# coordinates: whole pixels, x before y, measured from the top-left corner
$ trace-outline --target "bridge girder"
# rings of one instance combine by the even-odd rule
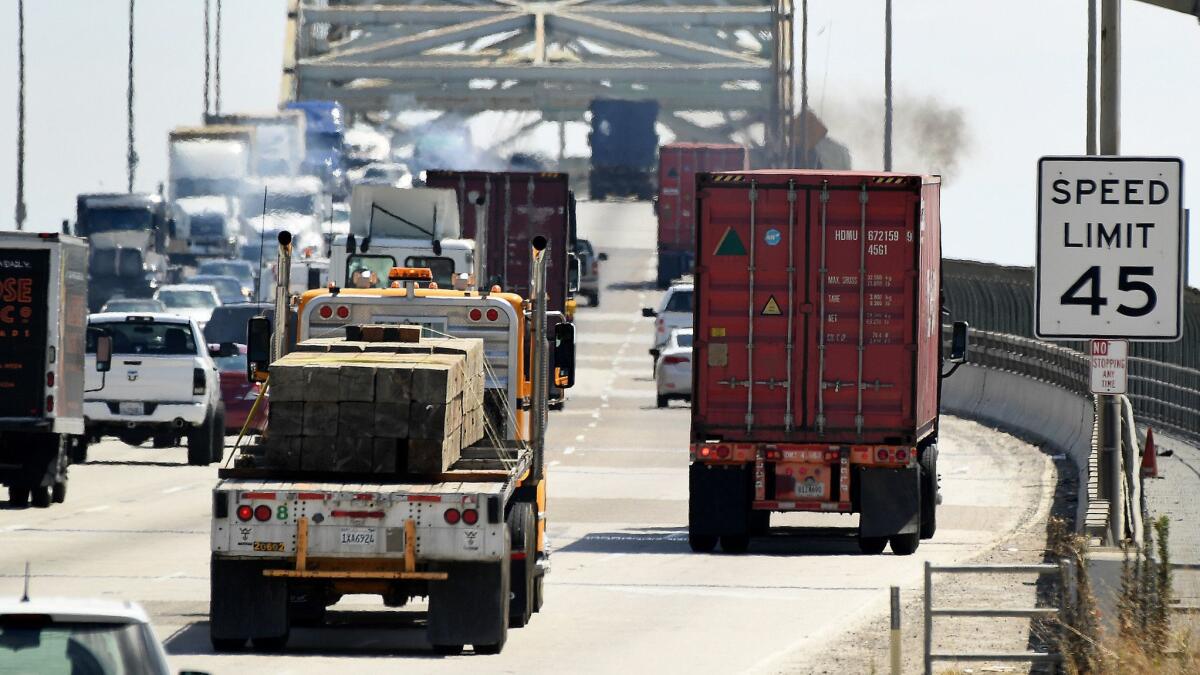
[[[314,98],[339,100],[353,113],[374,113],[410,109],[467,114],[493,110],[541,112],[546,120],[580,120],[594,98],[655,99],[660,103],[660,120],[682,140],[759,139],[764,163],[780,165],[790,156],[792,103],[792,0],[461,0],[443,4],[425,0],[290,0],[282,95],[283,100]],[[676,115],[680,112],[710,113],[721,122],[706,127]]]

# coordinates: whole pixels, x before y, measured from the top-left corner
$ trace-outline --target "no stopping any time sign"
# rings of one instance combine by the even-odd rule
[[[1077,339],[1104,338],[1171,341],[1181,338],[1184,227],[1182,192],[1182,160],[1174,158],[1100,157],[1044,157],[1039,161],[1035,333],[1042,339]]]

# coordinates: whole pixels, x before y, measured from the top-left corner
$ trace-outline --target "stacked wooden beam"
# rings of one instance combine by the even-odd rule
[[[419,327],[365,326],[350,329],[346,338],[319,338],[300,343],[295,351],[270,365],[270,407],[267,436],[261,461],[266,467],[293,471],[392,474],[436,474],[446,471],[460,456],[461,450],[484,436],[484,357],[481,339],[421,339]]]

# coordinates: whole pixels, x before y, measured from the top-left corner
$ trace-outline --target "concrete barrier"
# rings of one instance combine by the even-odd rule
[[[1076,523],[1083,528],[1088,507],[1088,466],[1092,448],[1094,420],[1094,407],[1090,398],[1081,397],[1064,389],[1012,373],[965,364],[954,375],[943,382],[942,399],[943,412],[982,422],[1034,443],[1047,446],[1056,452],[1064,454],[1071,460],[1077,472],[1079,489]]]

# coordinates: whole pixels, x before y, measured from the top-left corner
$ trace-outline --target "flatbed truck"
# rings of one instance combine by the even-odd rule
[[[534,238],[531,256],[533,290],[528,299],[506,292],[481,293],[420,288],[409,270],[397,268],[391,277],[400,288],[311,290],[301,296],[296,308],[299,340],[336,334],[348,325],[390,323],[422,326],[429,334],[482,338],[486,360],[485,405],[489,421],[486,440],[463,450],[462,457],[443,474],[389,478],[373,474],[289,474],[241,463],[222,471],[213,492],[211,582],[211,638],[217,650],[241,649],[249,639],[256,649],[278,649],[286,643],[290,626],[321,622],[325,609],[347,593],[380,594],[388,606],[402,606],[414,598],[428,597],[427,640],[438,653],[459,653],[469,643],[477,653],[497,653],[504,647],[509,626],[524,626],[543,603],[543,579],[550,566],[545,532],[546,498],[545,432],[549,372],[570,373],[574,367],[573,329],[555,328],[553,354],[546,326],[546,240]],[[249,358],[254,371],[270,360],[260,319],[251,320]],[[277,316],[285,315],[286,279],[277,288]],[[276,357],[284,341],[277,326],[272,337]],[[286,245],[280,255],[279,269],[288,269]]]

